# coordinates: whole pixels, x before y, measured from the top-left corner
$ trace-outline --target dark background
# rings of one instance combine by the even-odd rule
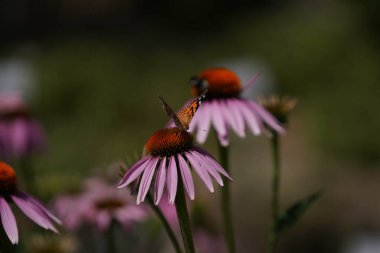
[[[288,94],[299,98],[299,103],[290,120],[290,128],[282,143],[283,170],[282,203],[283,208],[318,189],[324,188],[324,196],[280,242],[281,252],[338,252],[349,253],[380,252],[380,242],[380,169],[379,165],[380,137],[379,88],[380,74],[380,2],[371,0],[361,1],[224,1],[201,0],[189,1],[50,0],[3,0],[0,4],[0,90],[22,89],[35,116],[41,120],[48,135],[49,149],[35,160],[41,198],[48,199],[79,184],[82,179],[96,173],[105,173],[108,165],[139,152],[152,132],[164,126],[167,119],[156,96],[161,95],[176,109],[190,98],[189,77],[207,67],[224,66],[235,70],[244,82],[257,72],[261,72],[261,77],[253,91],[243,95],[254,98],[269,94]],[[233,201],[239,252],[265,252],[269,212],[270,174],[270,148],[268,138],[250,136],[245,139],[232,138]],[[209,206],[210,215],[218,225],[218,197],[209,194],[201,184],[197,189],[197,200]],[[205,147],[215,154],[214,139],[210,137]],[[363,247],[370,247],[372,251],[354,250]]]

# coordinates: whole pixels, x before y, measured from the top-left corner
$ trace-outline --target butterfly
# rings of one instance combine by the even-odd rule
[[[191,121],[202,102],[206,96],[207,90],[204,91],[204,92],[195,99],[188,105],[183,108],[176,114],[171,108],[164,100],[160,95],[159,98],[162,102],[163,108],[167,115],[172,119],[174,123],[179,129],[184,130],[188,130]]]

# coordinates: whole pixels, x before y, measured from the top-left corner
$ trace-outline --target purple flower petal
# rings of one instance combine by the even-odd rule
[[[163,192],[165,184],[166,176],[166,157],[163,157],[161,162],[160,167],[156,176],[155,187],[154,193],[155,205],[159,205],[157,204],[160,202]]]
[[[200,119],[197,122],[197,131],[196,138],[197,142],[203,144],[206,140],[210,129],[211,121],[211,117],[210,113],[211,113],[210,103],[206,102],[204,102],[198,110],[198,111],[195,116],[196,117]]]
[[[140,183],[140,185],[137,198],[137,204],[139,204],[144,201],[145,198],[149,190],[153,177],[156,166],[159,160],[159,158],[157,157],[153,157],[149,162],[146,167]]]
[[[12,199],[16,205],[20,208],[23,213],[36,223],[42,227],[46,229],[51,230],[55,232],[58,232],[54,226],[49,219],[49,217],[44,214],[40,207],[36,205],[26,197],[22,195],[16,194],[18,195],[12,195]]]
[[[209,102],[211,107],[211,116],[213,124],[219,136],[225,136],[228,134],[227,131],[224,119],[223,118],[223,112],[220,110],[222,110],[219,105],[220,102],[216,100],[214,101]]]
[[[238,110],[235,110],[235,104],[234,104],[229,107],[227,101],[230,101],[229,105],[230,104],[234,103],[233,102],[229,100],[225,100],[226,101],[221,101],[220,104],[222,111],[223,111],[225,120],[226,120],[239,137],[243,138],[245,137],[244,124],[244,123]]]
[[[146,156],[133,165],[126,173],[120,182],[118,186],[118,188],[121,188],[128,185],[141,175],[140,174],[144,171],[144,170],[150,159],[152,159],[152,157],[150,156]]]
[[[7,202],[4,198],[0,197],[0,214],[3,227],[5,232],[12,243],[13,244],[17,244],[19,239],[18,234],[18,230],[16,222],[14,215]]]
[[[193,179],[189,168],[186,161],[185,160],[181,155],[178,155],[178,157],[179,165],[183,183],[190,199],[193,200],[195,195]]]
[[[209,175],[206,168],[203,167],[201,161],[198,156],[191,151],[193,150],[189,150],[186,154],[187,159],[189,160],[191,164],[193,169],[194,169],[201,179],[206,185],[210,192],[214,192],[213,184]]]
[[[192,148],[192,149],[194,153],[197,153],[203,156],[205,160],[209,162],[209,163],[213,168],[214,169],[229,179],[232,180],[232,179],[230,176],[221,165],[218,164],[213,156],[204,150],[198,147],[197,147]]]
[[[175,199],[177,188],[178,180],[177,169],[175,161],[175,158],[172,156],[169,161],[167,177],[167,187],[169,194],[169,203],[172,204],[173,204]]]
[[[261,121],[259,117],[255,114],[255,111],[250,108],[248,103],[245,101],[239,101],[239,108],[248,126],[254,135],[259,135],[261,132]]]
[[[264,122],[271,128],[281,134],[285,133],[285,131],[284,129],[272,115],[259,105],[252,101],[249,101],[250,106],[251,104],[252,109],[256,111],[261,117]]]
[[[207,171],[217,182],[220,186],[223,186],[224,184],[222,179],[220,175],[219,175],[217,170],[215,169],[214,168],[213,163],[212,165],[204,155],[198,152],[193,152],[193,156],[194,155],[198,158],[201,163],[201,164]]]
[[[54,215],[39,202],[38,200],[31,196],[25,193],[21,192],[19,192],[20,195],[24,195],[25,197],[23,198],[27,198],[36,205],[51,219],[55,222],[60,225],[62,224],[61,220]]]

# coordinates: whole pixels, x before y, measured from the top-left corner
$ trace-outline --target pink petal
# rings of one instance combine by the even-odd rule
[[[214,166],[206,159],[205,155],[199,152],[194,151],[193,154],[198,157],[199,160],[204,168],[206,168],[207,172],[217,181],[220,186],[222,186],[224,185],[223,181],[221,177],[218,173],[218,171],[213,168]]]
[[[218,137],[219,142],[223,147],[227,147],[229,144],[229,138],[228,134],[224,135],[225,136],[217,134],[217,139]]]
[[[177,169],[174,156],[173,158],[172,156],[169,161],[167,176],[167,186],[169,194],[169,203],[172,204],[173,204],[175,199],[177,188],[178,180]]]
[[[195,195],[193,179],[189,168],[186,161],[184,159],[181,155],[178,155],[178,157],[179,165],[183,183],[190,199],[193,200]]]
[[[206,185],[210,192],[214,192],[213,184],[209,175],[206,168],[203,167],[201,161],[197,155],[191,150],[188,152],[186,152],[186,156],[187,158],[190,162],[193,168],[202,180]]]
[[[164,157],[161,162],[160,167],[156,176],[155,187],[155,192],[154,190],[155,196],[155,205],[158,205],[159,201],[160,202],[163,192],[165,184],[166,176],[166,157]]]
[[[51,219],[58,224],[61,225],[62,223],[59,218],[58,218],[54,215],[39,202],[38,200],[31,196],[21,192],[18,194],[23,195],[36,205]]]
[[[219,136],[225,136],[227,135],[227,131],[225,123],[221,109],[219,105],[220,102],[216,100],[217,101],[213,101],[209,102],[211,107],[211,115],[213,124]]]
[[[241,101],[240,104],[239,108],[248,126],[251,130],[254,135],[259,135],[261,132],[261,121],[259,117],[255,114],[255,111],[250,108],[248,103],[245,101]]]
[[[264,122],[271,128],[281,134],[285,133],[285,131],[284,129],[272,115],[259,105],[252,101],[249,101],[251,106],[261,117]]]
[[[133,165],[126,173],[120,182],[118,186],[118,188],[121,188],[128,185],[141,175],[140,174],[144,171],[144,170],[146,166],[152,157],[150,156],[146,156]]]
[[[196,147],[192,149],[194,153],[197,153],[203,156],[206,161],[209,162],[209,163],[213,168],[214,169],[229,179],[232,180],[232,179],[230,176],[221,165],[218,164],[213,156],[204,150],[198,147]]]
[[[220,104],[222,110],[224,114],[224,117],[229,124],[239,137],[244,138],[245,136],[244,126],[244,122],[240,123],[239,120],[241,120],[241,116],[239,113],[236,109],[236,105],[235,104],[230,106],[228,106],[227,101],[231,102],[228,104],[232,104],[232,101],[228,100],[224,100],[226,101],[221,101]]]
[[[198,124],[196,138],[197,142],[202,144],[206,141],[210,128],[211,122],[211,118],[210,111],[211,113],[210,103],[208,102],[204,102],[198,110],[195,117],[199,117],[199,121],[197,121],[197,126]]]
[[[0,214],[3,227],[8,237],[12,243],[13,244],[17,244],[19,239],[18,234],[18,230],[16,222],[14,215],[7,202],[4,198],[0,197]]]
[[[146,167],[140,183],[140,185],[137,198],[137,204],[139,204],[144,201],[145,198],[149,190],[153,177],[156,166],[159,160],[159,158],[157,157],[151,159]]]
[[[15,204],[20,208],[23,213],[40,226],[46,229],[51,230],[55,232],[57,232],[56,228],[54,226],[49,219],[37,205],[36,205],[27,198],[23,196],[14,195],[11,197]]]
[[[237,107],[236,103],[237,99],[228,99],[227,101],[226,99],[227,107],[230,109],[231,113],[231,114],[234,118],[236,124],[239,129],[239,131],[241,131],[245,132],[245,125],[244,120],[240,112]]]

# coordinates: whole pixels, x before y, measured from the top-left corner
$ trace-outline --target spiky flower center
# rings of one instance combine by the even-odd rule
[[[105,198],[107,199],[102,199],[98,200],[95,204],[96,208],[102,210],[112,210],[110,211],[123,207],[125,204],[125,202],[120,199],[116,198]]]
[[[156,132],[149,138],[145,146],[147,152],[154,156],[169,156],[175,154],[181,153],[189,149],[193,144],[193,139],[192,134],[184,130],[180,130],[179,128],[169,128],[167,129],[163,129]]]
[[[193,87],[193,95],[197,96],[207,89],[208,91],[206,99],[220,98],[235,97],[239,96],[242,90],[241,83],[239,77],[232,71],[228,69],[224,68],[209,68],[200,73],[198,76],[192,78],[190,81]]]
[[[0,195],[8,195],[15,191],[17,187],[17,177],[15,172],[8,164],[1,162],[0,163]]]

